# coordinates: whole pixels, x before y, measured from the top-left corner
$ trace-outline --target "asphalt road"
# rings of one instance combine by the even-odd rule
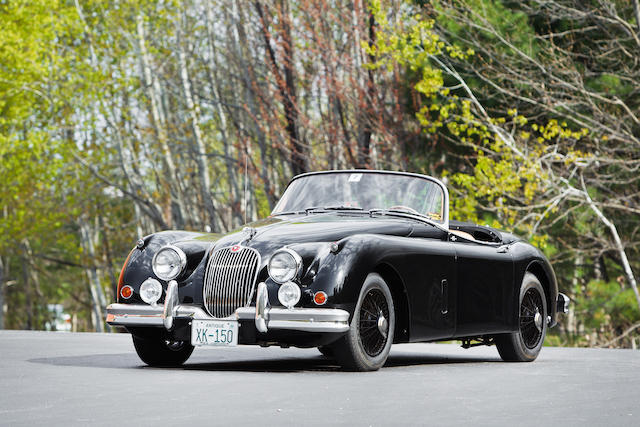
[[[535,363],[501,363],[495,348],[481,347],[466,350],[450,344],[408,344],[394,346],[387,365],[378,372],[366,373],[343,372],[313,349],[284,349],[241,346],[227,349],[197,349],[183,369],[157,369],[144,366],[136,356],[129,336],[125,334],[81,334],[11,331],[0,331],[0,425],[197,425],[363,425],[585,425],[640,425],[640,351],[625,350],[545,348]]]

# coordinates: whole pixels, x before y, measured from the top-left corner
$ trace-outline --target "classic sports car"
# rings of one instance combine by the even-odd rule
[[[461,340],[464,346],[495,344],[503,361],[533,361],[540,351],[548,328],[555,325],[557,312],[567,312],[570,300],[559,292],[553,268],[539,250],[509,233],[476,224],[448,221],[448,189],[437,179],[423,175],[386,171],[348,170],[302,174],[292,180],[270,216],[226,235],[178,231],[159,232],[140,239],[124,263],[118,285],[118,302],[107,307],[107,323],[126,327],[131,332],[135,348],[142,361],[153,366],[177,366],[188,360],[195,346],[230,346],[245,344],[314,347],[349,370],[377,370],[386,362],[392,343]]]

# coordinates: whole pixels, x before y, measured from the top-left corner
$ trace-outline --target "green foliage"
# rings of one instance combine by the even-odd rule
[[[478,114],[475,110],[471,100],[445,86],[442,69],[434,64],[433,57],[444,56],[464,61],[474,55],[473,49],[462,50],[459,46],[445,44],[433,30],[433,21],[423,18],[418,11],[410,10],[392,25],[378,3],[373,1],[371,8],[380,28],[375,46],[368,49],[368,53],[377,59],[372,67],[405,67],[422,76],[413,89],[422,95],[423,103],[415,115],[426,133],[440,133],[451,137],[472,148],[475,154],[475,162],[472,172],[443,170],[443,175],[450,179],[456,196],[452,197],[451,216],[455,219],[477,221],[485,206],[494,206],[498,215],[490,224],[497,227],[513,229],[519,214],[505,199],[519,199],[522,204],[532,203],[537,195],[546,190],[547,178],[538,159],[549,152],[561,140],[578,141],[589,133],[584,129],[574,131],[566,123],[551,119],[542,128],[518,113],[516,109],[509,109],[504,117],[488,118]],[[578,150],[570,149],[555,155],[568,165],[586,156]],[[520,231],[529,235],[534,243],[544,247],[546,236],[533,236],[530,232],[533,224],[527,223]],[[496,128],[505,128],[514,140],[510,142],[496,133]],[[498,19],[498,15],[491,12],[482,1],[487,18]],[[523,17],[514,15],[514,19],[523,25]],[[514,150],[514,141],[526,151]]]
[[[509,7],[501,0],[466,0],[464,5],[480,27],[489,24],[497,30],[496,34],[484,33],[482,42],[501,46],[499,38],[507,38],[513,46],[531,56],[535,56],[538,51],[534,30],[529,23],[528,15]],[[436,1],[433,5],[438,13],[437,19],[440,24],[455,34],[462,36],[468,29],[455,19],[447,15],[446,11],[440,2]],[[500,47],[503,51],[507,48]]]

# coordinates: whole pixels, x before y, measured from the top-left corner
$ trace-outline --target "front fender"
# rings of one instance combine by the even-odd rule
[[[166,231],[149,235],[143,238],[144,245],[133,249],[122,272],[122,285],[128,285],[133,288],[134,294],[130,299],[122,300],[118,294],[117,302],[130,303],[140,303],[139,292],[140,285],[149,277],[159,280],[166,290],[167,283],[161,280],[153,273],[152,262],[154,255],[163,247],[169,244],[173,244],[183,250],[187,256],[187,265],[184,272],[176,279],[181,288],[190,284],[194,275],[203,259],[207,249],[211,246],[211,242],[192,239],[203,234],[183,231]]]
[[[308,291],[311,295],[319,291],[324,291],[328,297],[326,305],[332,307],[345,309],[352,313],[357,302],[362,284],[369,273],[375,270],[376,266],[382,262],[385,247],[381,237],[376,235],[354,235],[336,242],[339,250],[333,252],[329,249],[329,245],[325,243],[326,249],[320,250],[307,270],[307,274],[302,278],[308,280],[308,273],[315,269],[313,279],[308,286]]]

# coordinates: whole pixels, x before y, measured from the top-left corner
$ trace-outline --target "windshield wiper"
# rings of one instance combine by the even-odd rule
[[[287,211],[283,212],[280,212],[273,215],[273,216],[288,215],[301,214],[306,212],[303,211]]]
[[[424,222],[437,228],[446,231],[448,231],[443,225],[436,222],[426,215],[418,213],[415,213],[404,210],[395,209],[391,209],[373,208],[368,211],[370,216],[379,215],[384,215],[411,218]]]
[[[338,210],[359,211],[363,211],[363,208],[359,207],[349,206],[338,205],[334,206],[314,207],[306,208],[305,211],[308,214],[314,211],[323,211]]]

